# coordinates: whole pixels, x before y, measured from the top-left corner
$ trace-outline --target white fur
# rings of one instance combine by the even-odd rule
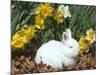
[[[62,68],[62,65],[68,65],[76,63],[74,62],[76,61],[72,58],[78,55],[79,53],[79,46],[77,41],[71,37],[71,33],[70,29],[67,29],[65,33],[64,31],[62,37],[62,42],[58,41],[52,40],[42,45],[38,50],[36,54],[35,61],[37,64],[42,64],[40,63],[50,65],[52,67],[56,69]]]

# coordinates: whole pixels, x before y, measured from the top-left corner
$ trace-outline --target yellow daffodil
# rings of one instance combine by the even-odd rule
[[[44,3],[46,4],[41,4],[40,6],[36,8],[35,13],[36,14],[40,14],[45,17],[50,16],[52,16],[53,9],[50,5],[49,3]]]
[[[56,20],[58,24],[63,22],[63,17],[61,13],[57,11],[55,11],[54,13],[53,11],[53,16],[54,20]]]
[[[12,40],[11,45],[15,48],[23,48],[24,47],[24,43],[28,41],[26,40],[25,36],[20,36],[17,32],[12,38]]]
[[[35,26],[31,25],[26,29],[24,31],[25,34],[24,34],[27,40],[29,40],[33,38],[34,36],[35,38],[35,34],[36,30]]]
[[[29,42],[35,35],[36,30],[35,27],[36,26],[30,25],[30,27],[29,25],[27,29],[22,29],[17,32],[13,35],[11,43],[12,47],[17,48],[23,48],[25,44]]]
[[[35,18],[35,26],[39,29],[44,29],[44,20],[42,16],[41,15],[37,15]]]
[[[70,14],[69,7],[67,6],[61,5],[58,7],[58,11],[62,14],[64,18],[71,17],[71,12]]]
[[[90,46],[95,40],[95,32],[91,27],[90,29],[86,31],[86,36],[84,36],[80,37],[79,43],[80,47],[80,53],[81,55],[88,50]]]
[[[87,38],[81,37],[79,41],[80,48],[80,52],[81,54],[86,51],[89,47],[91,43],[90,42]]]
[[[87,37],[91,42],[92,44],[95,40],[95,32],[91,27],[88,31],[87,29],[86,35],[87,33]]]

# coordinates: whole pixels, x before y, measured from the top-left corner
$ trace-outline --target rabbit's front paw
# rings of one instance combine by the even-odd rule
[[[76,63],[74,59],[72,58],[66,58],[66,60],[63,60],[63,65],[66,66],[72,65]]]

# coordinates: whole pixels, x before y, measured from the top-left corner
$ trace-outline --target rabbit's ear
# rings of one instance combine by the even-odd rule
[[[71,30],[69,28],[67,29],[66,30],[67,35],[68,33],[68,37],[69,37],[73,36],[71,34]]]
[[[63,42],[69,39],[68,34],[65,32],[63,32],[62,37]]]

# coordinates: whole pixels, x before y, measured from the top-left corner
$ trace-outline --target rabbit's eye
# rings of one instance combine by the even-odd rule
[[[70,48],[73,48],[71,45]]]

